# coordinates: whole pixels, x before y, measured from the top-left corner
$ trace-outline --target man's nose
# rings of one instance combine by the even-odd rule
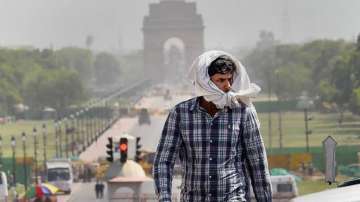
[[[224,88],[224,89],[226,92],[230,91],[231,87],[231,85],[229,81],[226,81]]]

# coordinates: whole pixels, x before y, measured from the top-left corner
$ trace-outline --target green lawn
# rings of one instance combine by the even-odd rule
[[[26,135],[26,147],[28,155],[33,155],[34,136],[33,129],[35,126],[37,130],[38,148],[43,150],[43,133],[44,131],[42,127],[43,124],[46,124],[46,131],[45,129],[47,135],[48,141],[47,140],[48,146],[47,146],[49,154],[53,154],[55,149],[54,132],[54,126],[52,121],[21,121],[23,120],[12,123],[7,123],[0,126],[0,133],[2,137],[2,150],[4,156],[11,156],[11,136],[14,136],[16,140],[16,152],[22,151],[23,144],[22,141],[22,133],[24,132]]]
[[[323,114],[314,112],[310,112],[309,115],[313,117],[314,120],[308,121],[309,130],[312,130],[312,134],[309,135],[309,146],[321,146],[324,139],[330,135],[337,141],[338,145],[356,145],[360,144],[360,117],[353,115],[350,113],[346,113],[344,117],[344,121],[340,127],[337,122],[338,114]],[[305,132],[304,113],[300,112],[286,112],[282,114],[282,125],[283,143],[283,147],[305,147],[306,143],[305,136]],[[273,148],[279,148],[279,132],[278,113],[272,113],[272,145]],[[267,147],[269,147],[269,130],[268,113],[260,113],[259,116],[261,124],[261,132]]]
[[[338,127],[337,120],[338,114],[328,114],[314,113],[310,112],[309,115],[314,116],[313,120],[309,121],[309,129],[313,131],[309,136],[309,142],[310,146],[321,146],[323,141],[328,135],[332,135],[338,143],[338,145],[360,145],[360,117],[353,115],[350,113],[346,113],[344,117],[344,121],[342,125]],[[27,136],[27,148],[29,155],[33,154],[29,151],[33,151],[33,135],[32,130],[35,126],[38,130],[39,149],[43,150],[42,131],[42,124],[45,123],[47,127],[48,147],[49,157],[55,153],[55,148],[54,125],[52,121],[17,121],[19,122],[0,125],[0,133],[3,139],[2,149],[5,156],[11,156],[10,136],[15,134],[17,143],[16,148],[22,150],[21,133],[25,132]],[[282,114],[283,147],[305,147],[304,122],[304,114],[301,112],[286,112]],[[272,148],[279,148],[278,113],[272,113]],[[269,147],[268,113],[259,113],[259,117],[261,122],[261,132],[267,147]]]
[[[55,157],[55,136],[54,123],[52,120],[44,121],[27,121],[21,120],[14,123],[8,123],[0,125],[0,134],[2,138],[2,146],[1,148],[4,156],[10,157],[12,155],[11,140],[11,136],[15,136],[16,140],[16,156],[22,157],[23,153],[22,133],[25,132],[26,136],[26,144],[27,156],[30,157],[34,155],[34,137],[33,128],[36,127],[37,131],[37,142],[38,156],[38,160],[42,160],[44,152],[44,141],[43,137],[44,131],[46,132],[47,144],[46,149],[47,158]],[[62,143],[64,149],[65,147],[64,124],[62,124]],[[41,125],[46,124],[46,129],[45,131]],[[70,144],[71,138],[69,135],[68,138]],[[80,137],[80,141],[83,141],[81,135]],[[86,124],[89,128],[90,123]],[[81,133],[84,134],[84,128]]]
[[[304,180],[298,183],[297,183],[299,195],[303,195],[312,193],[322,191],[328,189],[335,188],[336,186],[336,184],[332,184],[330,185],[324,182],[324,180]]]
[[[321,191],[328,189],[332,189],[337,187],[337,185],[345,181],[350,179],[351,178],[346,176],[340,175],[336,176],[336,182],[330,185],[323,180],[325,179],[315,179],[317,180],[306,179],[299,182],[297,182],[298,189],[299,195],[303,195]]]

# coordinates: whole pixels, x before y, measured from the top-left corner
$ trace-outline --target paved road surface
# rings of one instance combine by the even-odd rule
[[[86,162],[96,161],[100,157],[106,157],[106,151],[105,146],[108,142],[107,137],[113,136],[115,142],[119,140],[122,134],[127,133],[135,137],[141,137],[142,150],[143,149],[150,151],[155,151],[158,143],[167,114],[157,115],[151,116],[151,124],[138,125],[138,121],[137,117],[131,118],[123,118],[118,121],[95,142],[85,151],[80,155],[80,159]],[[58,201],[63,202],[67,201],[70,202],[107,201],[107,192],[105,187],[104,199],[96,199],[94,190],[95,182],[90,183],[74,183],[72,189],[71,195],[58,196]],[[155,98],[146,98],[141,100],[141,106],[145,107],[155,106],[162,109],[168,109],[174,105],[174,101],[178,102],[185,99],[184,97],[174,99],[173,101],[166,102],[161,98],[157,97]],[[153,182],[148,182],[142,185],[142,193],[149,194],[154,194],[154,189]],[[173,193],[179,193],[178,187],[180,186],[181,180],[177,178],[173,180]],[[117,190],[117,193],[132,193],[130,189],[124,188]],[[111,200],[114,201],[125,201],[120,199],[118,200]]]

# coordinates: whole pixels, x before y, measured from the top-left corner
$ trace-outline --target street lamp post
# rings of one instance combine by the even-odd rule
[[[24,179],[25,193],[27,190],[27,173],[26,158],[26,135],[24,131],[22,134],[22,136],[23,156],[24,173]]]
[[[75,129],[74,124],[75,118],[73,114],[70,117],[70,127],[69,132],[71,136],[71,142],[70,146],[71,148],[71,152],[72,158],[75,154],[74,150],[75,146],[75,136],[74,138],[75,133]]]
[[[59,144],[58,146],[60,159],[61,158],[63,157],[63,151],[62,147],[63,149],[62,144],[63,146],[62,141],[62,123],[61,119],[58,123],[58,133]]]
[[[55,154],[56,158],[59,158],[59,154],[58,150],[59,144],[58,127],[58,123],[56,120],[54,123],[54,127],[55,143]]]
[[[2,144],[2,137],[0,134],[0,168],[2,169],[3,164],[2,155],[3,157]]]
[[[12,182],[13,186],[16,186],[16,172],[15,168],[16,170],[15,163],[15,158],[16,152],[15,154],[16,149],[15,151],[16,147],[15,149],[16,145],[16,141],[14,136],[12,136],[11,139],[12,155],[12,173],[13,177],[12,180],[13,180]]]
[[[300,95],[300,99],[298,103],[298,108],[299,108],[303,109],[304,113],[305,132],[306,150],[306,152],[309,152],[309,136],[312,132],[308,127],[308,121],[313,120],[311,119],[313,118],[308,116],[308,110],[313,106],[313,102],[307,95],[305,91],[301,97]]]
[[[90,118],[91,114],[90,112],[90,108],[86,108],[87,116],[85,118],[86,138],[86,144],[88,148],[90,145],[91,140],[90,142],[91,125],[91,121]]]
[[[96,125],[97,121],[99,118],[99,116],[97,114],[98,108],[95,106],[92,107],[91,120],[91,125],[90,123],[91,127],[90,126],[91,130],[91,143],[94,142],[95,137],[97,133],[97,130]]]
[[[37,162],[37,130],[34,126],[33,130],[34,146],[34,172],[35,178],[34,176],[35,183],[36,185],[38,181],[37,179],[38,175]]]
[[[309,136],[312,132],[312,131],[308,129],[308,121],[312,120],[312,118],[308,116],[308,108],[304,108],[304,117],[305,127],[306,143],[306,151],[309,152]]]
[[[66,117],[64,121],[65,123],[65,130],[64,128],[65,132],[65,157],[68,158],[69,156],[68,150],[69,144],[68,137],[69,133],[69,129],[67,119]]]
[[[80,112],[78,119],[79,117],[79,133],[81,141],[80,141],[81,143],[81,147],[82,145],[81,151],[84,151],[85,149],[85,138],[84,136],[85,132],[83,123],[84,119],[84,113],[83,108]]]
[[[76,150],[77,156],[80,152],[78,148],[81,148],[77,145],[79,145],[81,141],[80,140],[80,134],[79,119],[80,112],[78,110],[75,115],[75,129],[76,139],[75,137]]]
[[[43,130],[43,169],[45,172],[46,168],[47,154],[47,136],[46,125],[45,122],[42,126]]]

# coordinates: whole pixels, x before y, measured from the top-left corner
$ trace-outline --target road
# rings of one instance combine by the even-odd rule
[[[149,151],[155,151],[158,143],[165,120],[167,115],[166,111],[180,101],[186,99],[183,95],[169,101],[164,101],[162,97],[148,97],[141,100],[137,105],[138,108],[148,108],[162,113],[153,113],[150,118],[151,120],[151,125],[144,124],[139,126],[137,117],[129,118],[123,118],[119,120],[95,142],[85,151],[80,155],[80,159],[86,162],[90,162],[98,160],[99,157],[106,157],[106,151],[105,146],[108,142],[107,138],[111,136],[115,142],[119,140],[121,135],[125,133],[129,134],[135,137],[141,137],[142,149]],[[70,202],[107,201],[107,193],[105,187],[104,199],[96,199],[94,190],[95,182],[89,183],[74,183],[72,187],[72,191],[71,195],[63,195],[58,197],[58,201],[63,202]],[[154,193],[154,188],[153,181],[142,184],[141,193],[153,195]],[[173,181],[173,193],[178,194],[181,180],[176,177]],[[132,193],[131,189],[125,188],[121,188],[115,193]],[[114,201],[124,201],[122,200],[111,200]]]

